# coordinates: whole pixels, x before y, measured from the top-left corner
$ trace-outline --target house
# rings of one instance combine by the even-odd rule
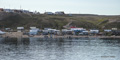
[[[73,33],[73,31],[71,30],[66,29],[62,29],[62,34],[64,35],[68,34],[66,35],[72,35]]]
[[[95,29],[91,29],[90,32],[92,34],[98,34],[99,32],[99,30]]]
[[[108,36],[109,34],[109,37],[112,33],[112,30],[108,29],[104,29],[104,33],[103,34]]]
[[[105,29],[104,32],[110,32],[113,31],[109,29]]]
[[[29,35],[37,35],[39,31],[39,29],[33,29],[29,31]]]
[[[44,30],[47,30],[52,28],[44,28]]]
[[[60,35],[61,31],[60,33],[60,30],[55,30],[54,33],[56,35]]]
[[[83,31],[87,30],[83,28],[71,28],[71,30],[75,33],[73,34],[77,35]]]
[[[35,27],[30,27],[30,29],[38,29]]]
[[[51,34],[60,35],[60,30],[52,29],[48,29],[48,32]]]
[[[29,11],[27,10],[20,10],[24,13],[29,13]]]
[[[35,27],[30,27],[29,35],[37,35],[40,31],[41,30]]]
[[[54,13],[57,15],[61,15],[65,14],[64,11],[58,11]]]
[[[10,28],[5,28],[6,31],[10,31],[12,29]]]
[[[80,35],[88,35],[89,33],[89,31],[82,31],[82,32],[78,34]]]
[[[3,12],[4,11],[3,8],[0,8],[0,12]]]
[[[76,28],[71,28],[72,31],[78,30],[82,31],[83,30],[87,30],[82,28],[78,28],[74,27]]]
[[[25,27],[17,27],[17,32],[23,32],[24,28]]]
[[[42,34],[44,35],[48,35],[49,34],[48,30],[42,30]]]
[[[58,35],[60,34],[60,30],[53,29],[49,28],[45,28],[43,31],[43,35],[53,34]]]
[[[43,14],[51,15],[55,14],[51,12],[46,12]]]
[[[22,11],[20,10],[14,9],[14,12],[17,13],[22,13]]]
[[[14,12],[14,10],[10,9],[3,9],[4,12]]]
[[[7,32],[4,32],[0,30],[0,35],[2,35],[6,33]]]
[[[112,30],[117,30],[117,28],[112,28]]]
[[[50,34],[54,34],[56,30],[57,29],[48,29],[48,31]]]
[[[43,35],[48,35],[49,33],[49,29],[52,29],[50,28],[44,28],[44,30],[42,30]]]
[[[112,30],[112,35],[119,36],[120,36],[120,30]]]

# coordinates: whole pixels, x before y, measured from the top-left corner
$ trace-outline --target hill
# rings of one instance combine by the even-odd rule
[[[68,14],[64,15],[50,15],[40,14],[38,15],[34,14],[30,14],[16,13],[12,13],[0,12],[0,28],[11,28],[15,29],[19,26],[23,26],[24,27],[27,29],[29,29],[30,26],[35,26],[39,28],[47,28],[47,27],[59,29],[65,28],[69,28],[71,26],[81,27],[89,29],[97,28],[101,29],[104,28],[108,29],[109,28],[119,28],[120,30],[120,16],[118,15],[108,16],[104,15],[100,15],[86,14],[73,14],[69,16]]]

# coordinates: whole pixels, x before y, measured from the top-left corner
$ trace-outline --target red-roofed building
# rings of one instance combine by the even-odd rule
[[[70,28],[77,28],[75,26],[71,26]]]

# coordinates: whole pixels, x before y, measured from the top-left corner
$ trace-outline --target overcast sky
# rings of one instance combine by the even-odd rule
[[[88,14],[92,14],[107,15],[120,15],[120,0],[0,0],[0,8],[7,8],[16,9],[20,9],[20,5],[22,9],[30,10],[31,11],[35,11],[35,10],[40,12],[42,13],[46,11],[52,11],[50,12],[61,11],[65,11],[65,13],[75,13]]]

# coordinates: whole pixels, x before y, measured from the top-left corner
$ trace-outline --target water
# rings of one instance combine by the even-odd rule
[[[51,39],[53,38],[46,39],[34,38],[30,37],[32,38],[21,38],[23,39],[19,38],[0,38],[0,60],[120,60],[120,39],[106,39],[90,38],[82,38],[66,39],[61,39],[63,38],[55,39]]]

